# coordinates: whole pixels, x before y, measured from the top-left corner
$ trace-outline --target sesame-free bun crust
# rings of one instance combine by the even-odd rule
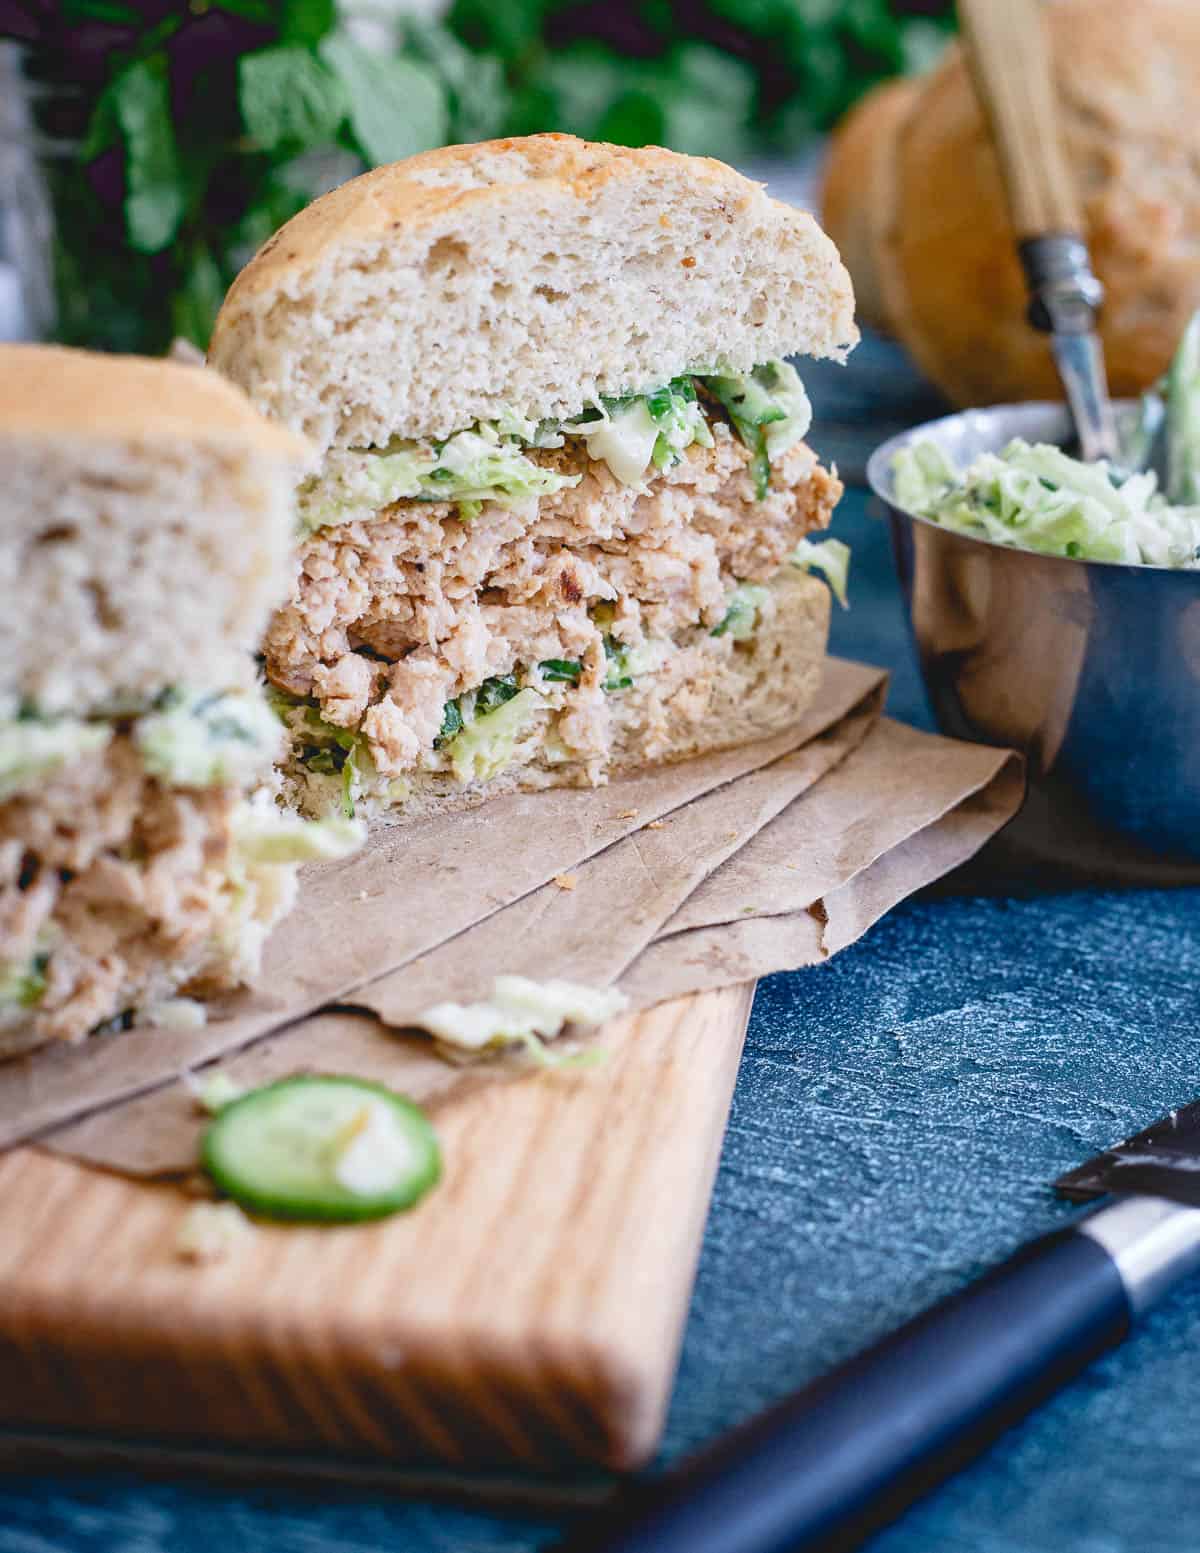
[[[856,340],[851,283],[833,245],[810,215],[770,199],[761,188],[719,162],[664,151],[591,144],[560,134],[444,148],[362,175],[319,199],[280,229],[237,278],[217,319],[210,362],[246,390],[259,411],[324,447],[381,445],[393,436],[435,439],[512,407],[533,418],[567,417],[599,395],[643,391],[685,372],[725,367],[740,372],[772,357],[801,353],[840,359]]]
[[[30,701],[43,712],[85,714],[115,700],[145,698],[173,685],[220,688],[244,681],[268,614],[288,588],[294,524],[292,490],[309,454],[299,439],[258,415],[239,391],[203,367],[39,346],[0,346],[0,590],[8,603],[4,650],[0,657],[0,705]]]
[[[185,442],[228,448],[233,453],[259,452],[277,457],[302,458],[306,451],[300,440],[253,412],[245,397],[219,375],[176,362],[129,355],[110,355],[56,346],[11,344],[0,346],[0,431],[4,436],[97,441],[124,438],[149,445]]]

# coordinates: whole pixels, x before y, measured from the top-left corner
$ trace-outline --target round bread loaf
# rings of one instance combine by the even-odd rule
[[[826,220],[847,256],[857,287],[883,299],[882,322],[903,341],[927,375],[958,405],[1062,397],[1048,343],[1026,321],[1027,299],[996,157],[959,48],[955,44],[930,76],[915,83],[903,102],[868,99],[835,140],[827,183]],[[1193,0],[1057,0],[1046,8],[1063,142],[1075,177],[1093,262],[1107,292],[1101,327],[1113,393],[1136,394],[1162,373],[1187,319],[1200,304],[1200,70],[1200,6]],[[856,189],[867,208],[850,217],[844,191]]]
[[[890,189],[875,186],[891,175],[891,158],[875,152],[891,143],[920,85],[910,77],[887,81],[865,95],[840,124],[832,138],[820,196],[822,223],[837,247],[853,279],[858,318],[876,330],[890,332],[882,279],[877,271],[875,214],[891,204]]]
[[[446,147],[360,176],[318,200],[282,227],[238,277],[218,317],[209,357],[269,417],[308,436],[319,446],[379,446],[393,437],[440,438],[513,407],[531,418],[567,418],[599,395],[645,392],[680,374],[718,368],[744,373],[769,358],[795,353],[841,358],[857,338],[850,281],[833,245],[810,215],[770,199],[761,188],[720,163],[653,148],[631,150],[551,134],[479,145]]]

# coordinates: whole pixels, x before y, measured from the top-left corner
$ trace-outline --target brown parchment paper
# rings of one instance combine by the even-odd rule
[[[790,808],[698,890],[620,980],[635,1005],[820,963],[856,940],[891,907],[966,861],[1017,812],[1024,790],[1023,766],[1016,754],[935,738],[884,719],[844,765]],[[890,795],[875,780],[884,771],[914,784]]]
[[[173,1081],[181,1071],[208,1063],[328,1004],[352,998],[361,987],[409,963],[642,828],[806,745],[867,703],[878,704],[887,678],[881,670],[830,658],[815,703],[792,728],[756,744],[623,778],[606,787],[505,795],[476,810],[376,832],[362,852],[344,861],[305,869],[300,900],[268,944],[258,989],[211,1006],[207,1025],[198,1030],[136,1028],[75,1046],[55,1045],[0,1064],[0,1149],[94,1110]]]
[[[375,1013],[385,1024],[402,1028],[438,1000],[472,1001],[486,996],[497,970],[538,978],[551,974],[597,986],[615,982],[703,883],[715,879],[738,853],[802,795],[817,786],[864,742],[879,719],[883,697],[876,691],[829,730],[792,753],[673,812],[658,828],[638,830],[555,883],[550,883],[415,962],[374,982],[353,997],[354,1004]]]
[[[834,666],[818,709],[802,725],[806,740],[760,747],[732,778],[724,756],[690,763],[715,775],[675,767],[677,803],[668,805],[660,786],[648,802],[643,779],[572,797],[595,801],[597,845],[565,872],[488,911],[503,890],[480,874],[478,919],[455,933],[453,913],[439,913],[439,880],[405,867],[386,832],[370,869],[356,870],[351,889],[372,891],[399,913],[424,917],[421,935],[402,928],[373,973],[362,957],[323,968],[325,983],[344,989],[329,995],[366,1012],[307,1015],[319,971],[311,966],[290,1005],[280,989],[222,1022],[225,1045],[214,1044],[212,1026],[183,1041],[177,1032],[135,1030],[111,1039],[111,1045],[172,1037],[150,1081],[132,1062],[122,1090],[51,1096],[56,1128],[8,1122],[8,1128],[85,1161],[141,1175],[190,1169],[201,1122],[179,1071],[214,1061],[238,1084],[256,1084],[294,1070],[335,1068],[388,1082],[435,1106],[483,1083],[503,1082],[528,1071],[523,1056],[458,1068],[445,1064],[426,1041],[396,1031],[433,1000],[483,996],[498,970],[622,985],[637,1005],[819,961],[856,938],[891,905],[972,854],[1010,817],[1020,802],[1022,780],[1015,756],[924,735],[879,717],[882,678]],[[343,942],[312,909],[292,931],[288,956],[322,962],[345,951]],[[528,845],[509,818],[499,849]],[[327,912],[347,898],[345,878],[320,904]],[[0,1118],[7,1120],[5,1082],[16,1063],[0,1066]],[[440,942],[412,951],[412,941],[439,934]],[[40,1085],[33,1055],[23,1082]],[[322,870],[324,880],[350,871]]]

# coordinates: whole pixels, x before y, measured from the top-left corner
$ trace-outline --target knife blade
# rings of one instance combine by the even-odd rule
[[[1020,243],[1019,251],[1030,294],[1029,320],[1041,331],[1049,333],[1051,347],[1072,414],[1084,461],[1118,460],[1118,434],[1109,394],[1102,347],[1094,325],[1104,290],[1092,270],[1086,245],[1079,237],[1069,234],[1043,234]]]
[[[1055,1183],[1056,1192],[1072,1201],[1088,1201],[1109,1193],[1146,1194],[1191,1207],[1200,1207],[1200,1102],[1194,1102],[1171,1112],[1168,1116],[1063,1175]]]
[[[1091,328],[1075,333],[1054,330],[1051,337],[1051,346],[1068,400],[1079,440],[1081,457],[1088,462],[1105,459],[1114,464],[1118,456],[1117,430],[1108,391],[1102,349],[1097,334]]]
[[[985,1448],[998,1434],[1127,1337],[1140,1316],[1200,1263],[1200,1106],[1197,1101],[1061,1177],[1055,1187],[1073,1199],[1113,1193],[1115,1200],[1028,1244],[980,1279],[661,1477],[631,1482],[608,1509],[558,1545],[559,1553],[809,1553],[818,1549],[848,1550]]]

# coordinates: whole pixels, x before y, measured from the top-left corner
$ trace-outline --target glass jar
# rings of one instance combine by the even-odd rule
[[[54,250],[54,215],[47,166],[55,161],[73,160],[79,142],[54,136],[39,129],[38,105],[47,106],[53,89],[28,80],[22,67],[22,50],[15,44],[0,44],[0,257],[9,267],[0,296],[0,337],[41,339],[53,336],[57,322]]]

